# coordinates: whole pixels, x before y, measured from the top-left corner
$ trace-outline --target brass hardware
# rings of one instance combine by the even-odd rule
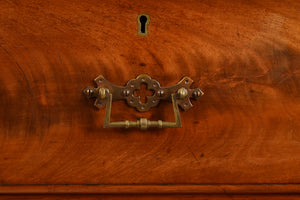
[[[177,92],[179,96],[180,99],[183,99],[187,97],[188,93],[187,88],[186,90],[183,86],[182,88],[180,88]]]
[[[185,77],[175,85],[168,87],[161,87],[159,82],[151,78],[150,76],[143,74],[134,79],[128,81],[125,87],[115,85],[106,80],[103,76],[99,76],[94,80],[97,85],[97,89],[90,86],[83,90],[84,94],[89,98],[96,98],[95,106],[99,108],[106,106],[104,125],[104,128],[115,127],[122,127],[126,128],[135,127],[145,130],[150,127],[167,128],[174,128],[181,127],[181,120],[178,105],[184,110],[189,110],[192,106],[189,98],[197,99],[204,94],[199,88],[191,89],[189,88],[193,81],[189,77]],[[151,121],[145,118],[141,118],[136,121],[120,121],[112,122],[110,121],[112,101],[120,100],[122,99],[126,100],[128,105],[135,108],[140,112],[146,112],[152,107],[157,106],[160,100],[167,100],[172,102],[175,120],[174,122],[166,122],[161,120],[155,121]],[[140,96],[134,96],[134,91],[138,90],[143,83],[147,85],[147,89],[155,93],[151,96],[147,96],[147,100],[145,104],[140,101]]]
[[[104,124],[104,128],[108,128],[125,127],[123,128],[137,127],[141,129],[142,130],[146,130],[146,129],[151,127],[166,128],[174,128],[181,127],[181,121],[179,112],[178,107],[176,103],[175,96],[176,95],[172,94],[172,99],[174,114],[175,118],[175,122],[165,122],[161,120],[156,121],[152,121],[148,120],[145,118],[140,118],[136,121],[131,121],[125,120],[127,121],[122,121],[110,122],[111,109],[112,99],[112,94],[108,94],[108,103],[106,106],[106,110]]]
[[[138,25],[138,36],[148,36],[148,26],[150,23],[150,19],[149,15],[148,15],[144,13],[139,15],[138,15],[137,19]]]
[[[106,93],[107,89],[102,87],[102,88],[99,89],[99,95],[101,99],[105,99],[106,95]]]

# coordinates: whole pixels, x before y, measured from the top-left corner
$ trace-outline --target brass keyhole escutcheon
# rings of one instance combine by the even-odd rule
[[[153,96],[154,94],[154,90],[148,90],[148,86],[144,83],[141,83],[138,89],[133,92],[133,94],[134,96],[139,98],[139,100],[143,103],[147,103],[147,98]]]
[[[149,15],[148,15],[144,13],[139,15],[138,15],[137,19],[138,25],[138,36],[148,36],[148,26],[150,22],[150,18]]]

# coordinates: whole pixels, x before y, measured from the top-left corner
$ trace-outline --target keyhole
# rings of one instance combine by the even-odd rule
[[[141,29],[141,33],[145,33],[145,26],[147,21],[147,17],[143,15],[140,17]]]
[[[148,26],[150,22],[150,18],[149,15],[145,14],[140,14],[137,19],[138,23],[138,35],[141,36],[147,36],[148,34]]]
[[[135,90],[134,92],[134,96],[139,97],[140,97],[140,101],[143,103],[148,103],[146,102],[147,100],[147,96],[152,96],[154,95],[154,91],[150,90],[147,89],[147,85],[143,83],[140,85],[140,89],[139,90]]]

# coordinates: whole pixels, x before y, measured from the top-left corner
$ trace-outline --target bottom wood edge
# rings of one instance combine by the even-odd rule
[[[220,185],[0,185],[0,194],[300,194],[300,184],[248,184],[238,185],[222,184]]]

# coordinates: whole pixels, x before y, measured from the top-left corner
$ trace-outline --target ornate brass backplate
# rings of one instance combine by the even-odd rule
[[[96,88],[89,86],[83,90],[84,94],[89,98],[97,98],[94,105],[99,108],[106,106],[106,113],[104,127],[138,127],[144,130],[150,127],[181,127],[181,122],[178,109],[178,105],[184,110],[188,110],[193,106],[189,98],[197,99],[204,94],[199,88],[191,89],[190,87],[193,82],[189,77],[185,77],[175,85],[168,87],[161,87],[159,82],[147,75],[143,74],[127,82],[126,86],[118,86],[113,84],[108,81],[101,75],[94,79],[97,85]],[[156,121],[152,121],[142,118],[139,119],[135,122],[130,121],[110,122],[111,102],[117,100],[122,100],[126,100],[126,101],[129,106],[136,108],[137,111],[141,112],[145,112],[159,104],[160,100],[172,101],[175,115],[175,122],[165,122],[160,120]],[[135,96],[134,92],[140,89],[140,84],[147,84],[147,89],[153,91],[153,96],[147,96],[146,102],[142,103],[139,96]]]

